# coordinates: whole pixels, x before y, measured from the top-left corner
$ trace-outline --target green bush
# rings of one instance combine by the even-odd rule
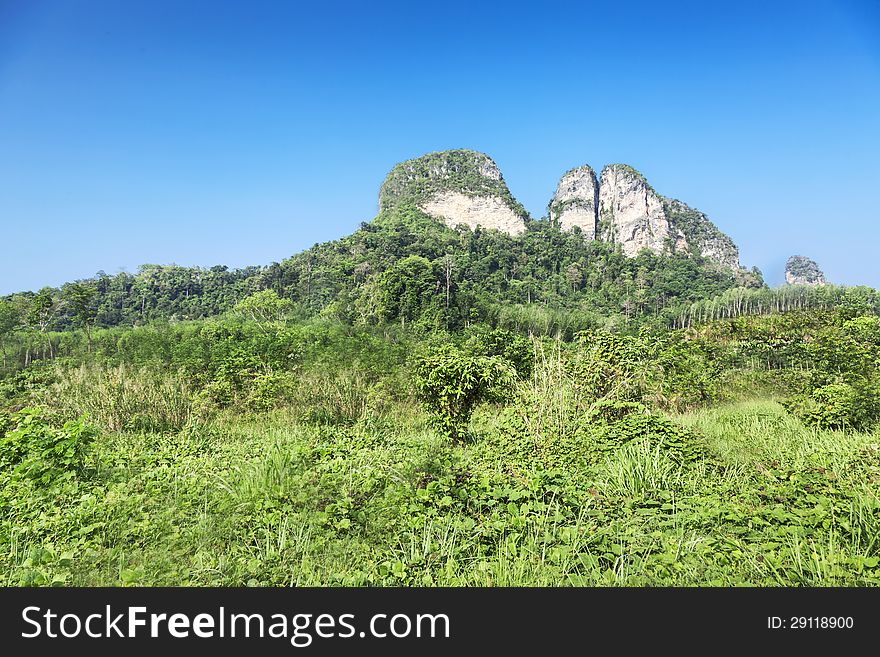
[[[468,341],[467,347],[476,354],[488,356],[499,356],[508,361],[514,368],[519,376],[524,377],[530,376],[533,369],[535,358],[534,350],[529,340],[520,335],[502,328],[495,328],[491,329],[477,329]]]
[[[658,446],[665,451],[676,461],[692,461],[703,457],[705,453],[700,437],[697,433],[661,416],[640,412],[632,412],[625,415],[609,424],[603,433],[603,441],[607,449],[617,447],[638,439],[647,439],[650,444]]]
[[[52,426],[47,419],[44,410],[39,408],[27,408],[13,414],[1,424],[5,426],[0,443],[0,467],[14,479],[24,478],[38,481],[42,485],[49,485],[75,476],[82,471],[85,451],[97,432],[81,419],[66,422],[60,427]]]
[[[649,412],[647,407],[643,404],[639,402],[631,402],[611,400],[601,400],[592,405],[586,417],[592,420],[597,419],[607,422],[613,422],[621,420],[632,413],[645,414]]]
[[[649,369],[648,396],[661,408],[679,412],[696,408],[701,405],[718,399],[724,389],[721,380],[723,354],[712,353],[720,350],[716,344],[707,345],[695,340],[684,340],[682,334],[671,333],[656,335],[645,333],[639,337],[647,349],[651,350],[651,365]]]
[[[583,396],[595,400],[608,399],[626,401],[640,401],[644,395],[648,364],[645,359],[644,345],[635,337],[615,334],[605,331],[587,331],[578,334],[568,365],[568,370],[575,380]]]
[[[833,383],[816,388],[808,394],[798,395],[782,402],[784,407],[806,424],[825,429],[867,428],[876,422],[880,413],[880,402],[876,388],[865,385],[853,385],[845,383]]]
[[[467,431],[468,425],[475,406],[482,401],[500,401],[511,391],[516,377],[514,368],[504,359],[498,356],[471,356],[450,345],[446,345],[419,359],[415,371],[415,382],[420,398],[431,413],[436,427],[454,442],[459,441]]]

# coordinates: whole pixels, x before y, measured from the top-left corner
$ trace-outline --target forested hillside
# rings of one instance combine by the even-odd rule
[[[103,274],[60,287],[10,295],[0,301],[0,332],[7,361],[28,362],[37,354],[56,354],[51,332],[98,327],[140,326],[156,320],[181,321],[216,316],[233,308],[239,301],[259,290],[271,290],[292,303],[297,317],[333,317],[349,325],[378,326],[388,323],[415,324],[424,328],[457,329],[479,321],[535,332],[561,330],[570,337],[573,331],[603,325],[637,325],[649,321],[667,323],[693,302],[713,297],[737,285],[761,286],[760,274],[734,272],[686,255],[657,255],[645,250],[636,258],[625,257],[615,244],[585,240],[579,232],[563,232],[546,221],[530,221],[524,234],[516,237],[491,230],[450,229],[410,207],[384,212],[346,238],[315,246],[278,264],[234,270],[219,266],[208,269],[145,265],[136,273]]]

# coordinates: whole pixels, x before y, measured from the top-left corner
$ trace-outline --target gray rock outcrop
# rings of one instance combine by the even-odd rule
[[[614,164],[605,167],[602,171],[599,184],[598,239],[619,243],[624,253],[632,258],[645,248],[657,253],[669,252],[673,248],[668,244],[671,234],[662,199],[647,183],[644,177],[629,165]]]
[[[796,255],[791,257],[786,261],[785,276],[786,284],[793,285],[826,285],[827,283],[825,276],[815,261],[807,257]]]
[[[740,271],[738,249],[731,239],[717,228],[705,214],[677,200],[661,196],[648,183],[644,176],[632,167],[624,164],[612,164],[603,168],[599,177],[589,165],[583,165],[570,170],[563,175],[548,206],[549,219],[563,230],[579,229],[586,239],[618,243],[625,256],[634,257],[644,249],[659,254],[677,253],[698,256],[734,271]],[[511,193],[496,163],[488,155],[470,150],[459,149],[432,153],[397,164],[386,177],[379,194],[379,212],[403,206],[414,209],[453,228],[462,224],[473,229],[479,227],[497,230],[515,236],[524,233],[528,214]]]
[[[731,239],[717,228],[705,214],[688,206],[680,201],[661,196],[649,185],[644,176],[632,167],[624,164],[612,164],[604,168],[598,181],[592,168],[585,165],[571,170],[562,177],[548,207],[550,219],[566,231],[578,226],[588,239],[596,239],[620,244],[623,253],[632,258],[645,248],[657,254],[681,253],[699,256],[736,271],[740,269],[738,249]]]

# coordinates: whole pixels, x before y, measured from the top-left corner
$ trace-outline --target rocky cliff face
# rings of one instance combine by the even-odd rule
[[[461,223],[473,229],[480,226],[514,235],[521,234],[525,229],[526,211],[512,196],[495,162],[485,154],[467,150],[451,150],[426,155],[396,165],[387,176],[380,190],[379,199],[380,211],[403,205],[414,207],[453,228]]]
[[[624,253],[632,258],[645,248],[658,253],[669,252],[671,248],[668,242],[671,236],[669,224],[664,209],[662,199],[647,183],[644,177],[632,167],[620,164],[605,166],[602,171],[599,184],[598,229],[599,239],[619,243]]]
[[[587,239],[594,240],[596,236],[597,216],[599,201],[599,184],[595,173],[591,167],[585,165],[571,170],[564,175],[560,181],[548,207],[548,211],[551,221],[555,222],[564,230],[578,227]]]
[[[659,254],[676,252],[701,256],[722,266],[736,270],[740,269],[738,249],[731,239],[720,231],[704,214],[677,200],[661,196],[649,185],[643,175],[628,165],[615,164],[604,167],[599,181],[589,166],[579,167],[568,172],[563,176],[548,207],[550,219],[558,223],[563,230],[579,227],[587,238],[619,243],[624,253],[632,258],[645,248]]]
[[[804,256],[795,255],[790,257],[786,262],[785,275],[786,283],[792,285],[826,285],[826,280],[824,274],[815,261]]]

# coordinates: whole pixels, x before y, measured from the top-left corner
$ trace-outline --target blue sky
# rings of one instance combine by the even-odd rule
[[[703,210],[740,245],[743,265],[760,267],[770,284],[780,283],[786,256],[803,253],[817,260],[833,283],[880,285],[880,9],[877,2],[573,2],[569,3],[261,2],[0,0],[0,294],[153,263],[244,266],[280,260],[317,242],[341,237],[375,215],[378,187],[392,164],[429,151],[464,147],[486,152],[497,161],[512,191],[535,217],[542,216],[560,175],[575,165],[626,162],[642,171],[656,190]]]

